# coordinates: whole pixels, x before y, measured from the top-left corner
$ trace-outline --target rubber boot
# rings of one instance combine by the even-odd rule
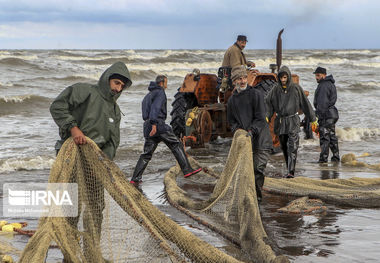
[[[133,176],[132,177],[130,181],[130,183],[135,184],[137,184],[142,181],[142,175],[149,162],[149,160],[145,160],[144,158],[140,157],[138,161],[134,170]]]
[[[197,173],[201,171],[203,169],[201,168],[194,170],[191,166],[185,153],[183,147],[182,149],[181,144],[177,146],[179,147],[174,147],[172,150],[174,156],[179,164],[184,175],[184,177],[187,177]]]

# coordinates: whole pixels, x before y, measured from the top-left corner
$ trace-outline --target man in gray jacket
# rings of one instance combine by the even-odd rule
[[[302,110],[306,117],[310,119],[313,125],[317,125],[316,117],[313,109],[302,88],[296,83],[292,82],[291,73],[288,67],[284,66],[279,70],[278,77],[278,81],[265,97],[266,106],[266,117],[270,120],[273,114],[276,113],[274,129],[275,134],[279,136],[281,146],[287,167],[287,171],[286,178],[294,178],[297,155],[299,144],[300,118],[297,111]]]

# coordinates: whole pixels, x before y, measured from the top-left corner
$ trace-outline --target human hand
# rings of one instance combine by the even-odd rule
[[[250,67],[254,68],[256,66],[254,62],[248,61],[247,64],[248,67]]]
[[[149,135],[150,136],[154,136],[156,134],[157,130],[157,129],[156,125],[152,125],[152,129]]]
[[[82,131],[76,126],[70,130],[70,131],[74,141],[77,145],[82,145],[87,143],[86,138]]]

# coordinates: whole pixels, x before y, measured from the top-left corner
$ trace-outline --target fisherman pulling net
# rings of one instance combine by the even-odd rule
[[[201,240],[166,216],[154,206],[132,185],[128,182],[120,169],[104,155],[94,142],[87,138],[88,144],[78,147],[70,137],[65,143],[59,153],[50,173],[49,183],[78,182],[79,208],[80,212],[78,218],[53,217],[45,217],[40,219],[37,231],[29,241],[22,254],[19,262],[45,262],[50,245],[57,245],[64,256],[64,262],[182,262],[186,261],[201,262],[239,262],[239,261]],[[104,198],[104,212],[102,204]]]

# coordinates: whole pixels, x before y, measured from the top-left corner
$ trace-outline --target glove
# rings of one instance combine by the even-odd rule
[[[311,127],[314,132],[317,130],[319,125],[318,124],[318,119],[317,117],[315,121],[311,123]]]

